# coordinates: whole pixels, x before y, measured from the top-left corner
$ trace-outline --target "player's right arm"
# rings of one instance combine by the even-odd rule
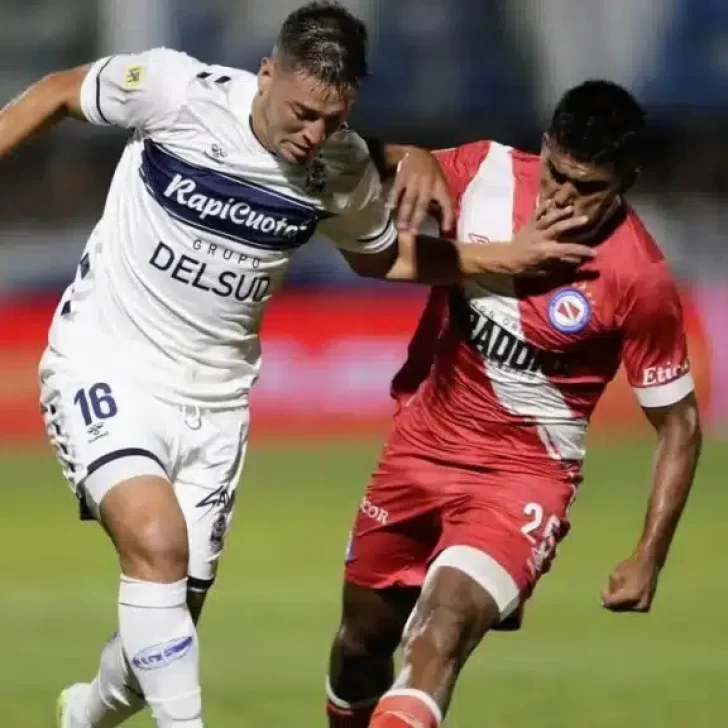
[[[361,276],[386,280],[441,285],[457,284],[468,278],[476,278],[485,274],[526,275],[540,273],[559,263],[579,265],[594,257],[594,251],[588,246],[558,242],[561,236],[584,224],[584,219],[572,217],[572,210],[568,208],[561,210],[541,211],[509,241],[499,241],[484,245],[476,245],[434,236],[397,231],[389,245],[373,253],[341,250],[353,270]]]
[[[548,210],[542,207],[510,240],[484,245],[465,243],[434,235],[418,234],[396,229],[390,207],[383,197],[380,176],[363,142],[359,139],[361,170],[356,188],[347,198],[347,205],[336,217],[321,224],[320,232],[335,242],[353,270],[361,276],[387,280],[439,285],[457,284],[468,278],[491,274],[521,275],[539,273],[557,263],[578,265],[594,257],[594,251],[588,246],[560,242],[560,237],[584,224],[585,219],[572,217],[572,209]],[[349,138],[350,151],[356,155],[357,138]]]
[[[3,108],[0,112],[0,157],[5,156],[33,134],[67,118],[74,118],[101,125],[112,125],[128,128],[143,128],[151,131],[168,121],[176,113],[186,86],[186,73],[196,62],[187,55],[167,49],[155,49],[138,54],[122,54],[103,58],[91,64],[48,74]]]
[[[49,74],[40,80],[5,106],[0,112],[0,157],[5,156],[25,140],[36,132],[46,128],[68,117],[84,119],[80,104],[80,89],[88,70],[87,65],[71,69]]]

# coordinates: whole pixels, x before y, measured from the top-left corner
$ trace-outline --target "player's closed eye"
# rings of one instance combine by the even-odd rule
[[[578,194],[582,196],[587,196],[595,194],[604,190],[608,187],[608,182],[603,180],[583,181],[576,181],[572,180],[572,183]]]
[[[588,196],[605,190],[608,186],[607,180],[576,180],[561,172],[549,161],[549,172],[553,180],[559,185],[571,183],[577,193],[581,196]]]
[[[292,112],[297,120],[301,122],[316,122],[323,117],[327,136],[341,128],[344,122],[342,116],[338,114],[332,115],[322,115],[315,110],[297,105],[291,105]]]
[[[558,171],[554,165],[549,161],[548,167],[551,178],[558,184],[564,184],[569,181],[569,178],[564,174]]]
[[[317,121],[320,115],[316,111],[300,106],[296,105],[292,105],[291,107],[295,117],[300,121]]]

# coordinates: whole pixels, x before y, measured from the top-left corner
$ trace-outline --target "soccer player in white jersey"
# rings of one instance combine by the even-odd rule
[[[589,247],[559,242],[559,236],[583,222],[566,211],[534,217],[507,245],[471,246],[397,230],[381,193],[379,178],[363,140],[344,125],[366,68],[366,28],[336,3],[311,3],[285,20],[275,49],[256,74],[207,64],[168,48],[104,58],[88,66],[50,74],[0,113],[0,155],[4,155],[38,129],[66,116],[129,129],[131,134],[113,178],[102,217],[91,234],[74,278],[58,305],[40,367],[41,404],[49,435],[65,474],[82,505],[107,531],[119,556],[118,630],[102,651],[99,671],[92,683],[72,685],[58,699],[61,728],[111,728],[148,704],[159,728],[203,726],[195,623],[216,570],[242,465],[248,428],[248,394],[258,375],[260,362],[259,329],[266,303],[281,284],[292,253],[317,231],[333,239],[359,274],[432,284],[451,283],[489,270],[528,275],[554,263],[577,264],[593,255]],[[405,196],[419,183],[411,170]]]

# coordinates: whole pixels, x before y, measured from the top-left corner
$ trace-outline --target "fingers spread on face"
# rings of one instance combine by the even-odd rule
[[[553,238],[558,238],[571,231],[574,231],[584,226],[588,222],[588,218],[584,216],[578,217],[558,218],[545,228],[549,236]]]
[[[573,213],[573,208],[569,206],[561,208],[553,206],[546,210],[537,218],[537,225],[538,229],[546,230],[548,229],[557,222],[569,219]]]

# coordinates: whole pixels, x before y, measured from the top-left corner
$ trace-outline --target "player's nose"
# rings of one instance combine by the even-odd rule
[[[576,197],[574,187],[570,183],[566,183],[559,186],[552,198],[556,206],[563,208],[573,203]]]
[[[323,119],[319,119],[309,123],[304,131],[304,137],[307,144],[311,147],[317,147],[325,140],[326,132],[326,126]]]

